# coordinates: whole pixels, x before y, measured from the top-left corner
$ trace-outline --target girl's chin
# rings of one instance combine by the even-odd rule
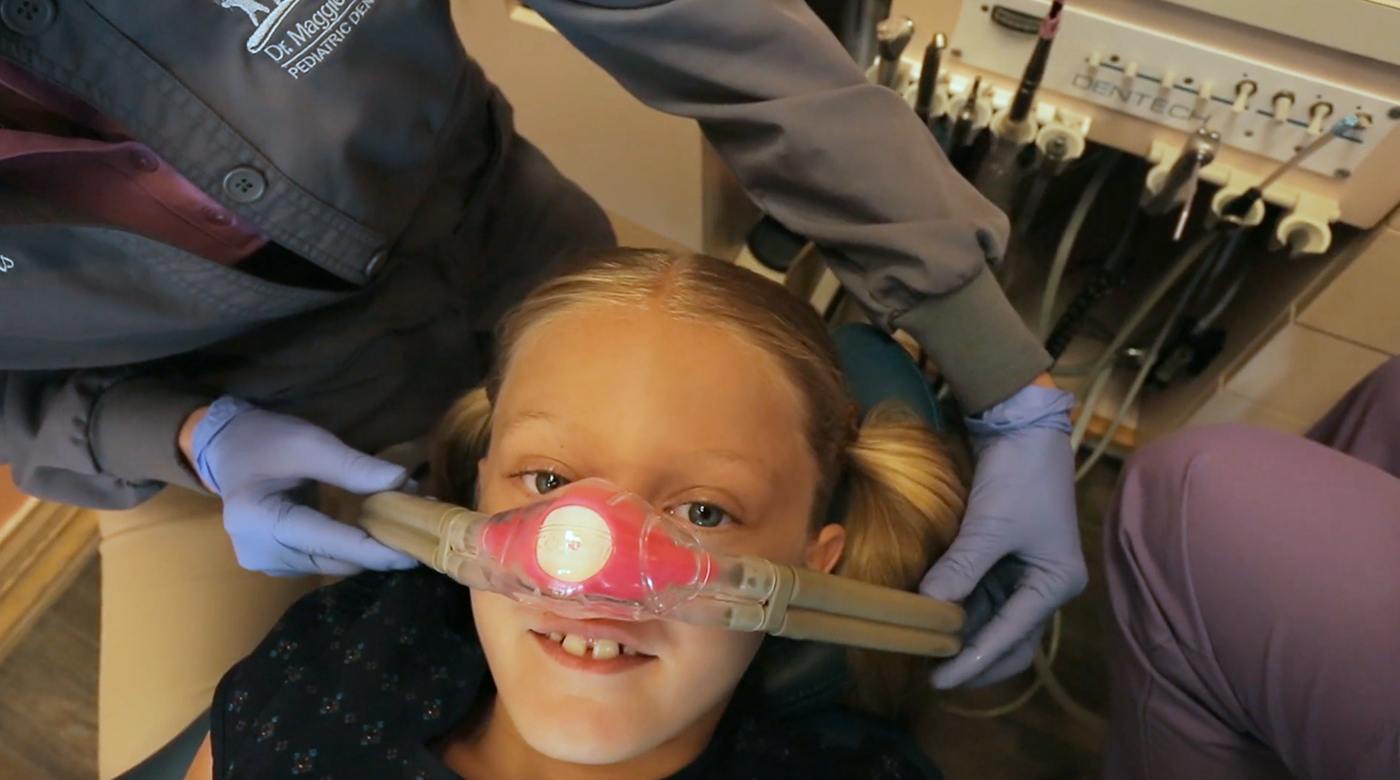
[[[635,728],[630,728],[609,719],[603,710],[595,712],[576,712],[565,718],[544,718],[520,728],[523,738],[534,750],[557,761],[588,765],[603,765],[616,764],[637,758],[663,740],[649,740]],[[621,738],[625,732],[629,738]]]

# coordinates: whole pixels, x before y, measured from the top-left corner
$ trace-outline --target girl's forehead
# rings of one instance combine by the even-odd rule
[[[648,384],[650,397],[679,404],[698,396],[716,401],[738,400],[740,406],[756,406],[780,398],[784,407],[801,403],[801,396],[784,370],[780,358],[743,337],[734,326],[690,317],[674,316],[656,307],[604,304],[576,307],[528,329],[517,344],[505,372],[503,390],[551,395],[593,393],[611,397],[626,397],[629,384]]]
[[[587,434],[612,444],[650,442],[653,447],[715,450],[771,459],[792,458],[794,447],[805,449],[803,399],[777,359],[727,327],[700,320],[672,316],[654,307],[583,306],[530,328],[519,341],[505,373],[497,404],[496,424],[506,429],[532,417],[571,433]]]

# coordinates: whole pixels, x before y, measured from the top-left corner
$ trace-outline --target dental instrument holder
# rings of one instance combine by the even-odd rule
[[[989,126],[991,136],[988,148],[977,167],[973,181],[978,190],[1003,212],[1011,213],[1013,199],[1019,188],[1025,169],[1020,163],[1024,149],[1035,141],[1039,127],[1033,118],[1028,117],[1016,122],[1010,117],[1009,108],[995,114]]]
[[[1151,216],[1161,216],[1176,208],[1181,210],[1173,234],[1173,241],[1179,241],[1183,235],[1199,185],[1201,171],[1215,160],[1220,148],[1221,134],[1208,128],[1208,120],[1190,136],[1172,166],[1163,175],[1160,168],[1155,168],[1148,174],[1146,190],[1150,196],[1143,205],[1144,212]]]
[[[982,77],[978,74],[964,95],[953,99],[949,106],[949,112],[953,119],[945,153],[955,169],[967,179],[975,174],[978,157],[975,153],[975,143],[982,129],[988,125],[992,117],[990,101],[983,101]]]
[[[1298,151],[1257,184],[1249,188],[1242,194],[1222,204],[1221,217],[1227,220],[1237,222],[1246,219],[1255,206],[1263,201],[1264,191],[1289,171],[1296,167],[1308,157],[1337,137],[1343,137],[1353,130],[1367,128],[1370,124],[1359,114],[1350,114],[1334,124],[1330,131],[1320,136]]]
[[[1034,172],[1031,184],[1014,217],[1013,228],[1013,240],[1019,240],[1028,233],[1039,212],[1050,183],[1066,169],[1069,163],[1082,157],[1087,147],[1086,137],[1089,129],[1089,120],[1085,117],[1070,118],[1063,109],[1056,109],[1050,120],[1040,127],[1034,141],[1038,151],[1039,161]]]
[[[1212,203],[1213,211],[1220,216],[1214,229],[1228,238],[1237,238],[1238,234],[1260,224],[1265,216],[1264,191],[1286,173],[1334,138],[1343,137],[1353,130],[1366,128],[1366,121],[1359,114],[1352,114],[1336,122],[1329,131],[1301,149],[1262,180],[1241,193],[1224,188],[1217,192]],[[1047,350],[1056,360],[1064,352],[1090,308],[1114,286],[1114,276],[1102,270],[1081,291],[1061,318],[1046,343]],[[1201,168],[1189,163],[1193,166],[1193,176],[1199,176]],[[1169,190],[1164,186],[1161,191],[1165,194]],[[1193,146],[1192,142],[1188,142],[1188,150]],[[1181,157],[1187,157],[1185,149]]]
[[[818,641],[862,648],[933,657],[954,656],[961,648],[960,632],[966,615],[959,606],[919,595],[748,556],[733,556],[704,552],[718,564],[718,577],[707,581],[705,595],[688,594],[665,614],[641,615],[640,619],[671,617],[690,623],[750,632],[759,631],[792,639]],[[487,560],[479,529],[491,521],[489,516],[450,504],[395,491],[369,496],[361,510],[359,524],[379,541],[401,550],[468,587],[497,591],[486,568]]]

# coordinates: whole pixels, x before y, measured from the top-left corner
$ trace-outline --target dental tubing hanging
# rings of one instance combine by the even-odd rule
[[[1253,225],[1247,216],[1261,203],[1264,189],[1334,138],[1341,137],[1364,125],[1364,120],[1354,113],[1338,121],[1329,132],[1298,151],[1257,184],[1225,202],[1221,208],[1221,216],[1214,229],[1204,235],[1180,255],[1179,259],[1133,311],[1108,346],[1102,351],[1090,370],[1091,384],[1072,433],[1071,445],[1077,450],[1084,438],[1119,351],[1151,312],[1175,284],[1178,278],[1208,250],[1224,253],[1215,257],[1215,262],[1227,262],[1236,249],[1242,234]],[[1194,281],[1188,287],[1181,304],[1169,317],[1148,355],[1133,386],[1109,428],[1115,432],[1146,376],[1157,366],[1164,339],[1173,333],[1181,312],[1196,290]],[[1111,441],[1110,434],[1102,437],[1095,449],[1078,471],[1076,478],[1082,478],[1101,457]]]
[[[1061,356],[1095,306],[1112,291],[1123,283],[1125,263],[1132,245],[1142,237],[1138,234],[1139,209],[1134,209],[1113,250],[1071,301],[1052,329],[1048,328],[1070,252],[1076,242],[1083,220],[1073,220],[1062,237],[1048,278],[1041,308],[1038,335],[1045,339],[1046,349],[1056,360]],[[1154,187],[1150,173],[1143,186],[1147,194],[1140,211],[1153,216],[1164,214],[1177,207],[1180,211],[1173,238],[1179,240],[1188,221],[1201,170],[1211,163],[1218,152],[1220,135],[1209,129],[1208,122],[1187,139],[1176,161],[1160,185]],[[1075,216],[1085,216],[1098,192],[1095,187],[1086,190],[1075,212]]]

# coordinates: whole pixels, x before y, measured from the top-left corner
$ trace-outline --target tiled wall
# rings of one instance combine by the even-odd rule
[[[1321,290],[1294,304],[1291,315],[1258,350],[1223,376],[1220,392],[1203,406],[1194,419],[1195,424],[1240,420],[1299,433],[1326,412],[1348,389],[1400,351],[1400,223],[1400,211],[1395,212],[1388,224],[1377,228],[1342,272]]]

